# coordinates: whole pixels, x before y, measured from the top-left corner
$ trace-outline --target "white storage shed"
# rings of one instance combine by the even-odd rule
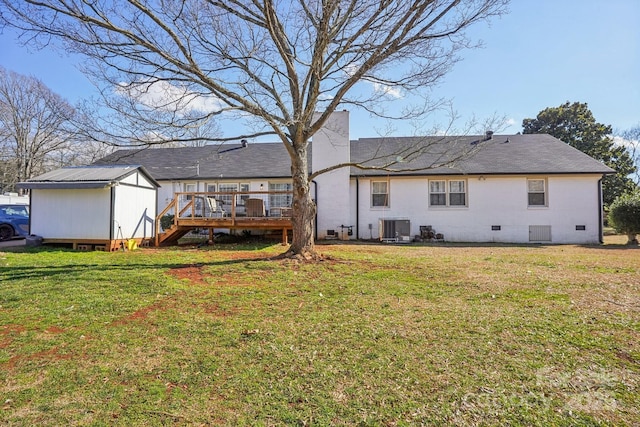
[[[133,241],[139,245],[154,239],[158,182],[141,166],[86,166],[64,168],[49,172],[19,184],[21,188],[29,189],[31,193],[30,214],[30,226],[31,234],[41,236],[44,243],[59,243],[72,244],[75,249],[99,249],[111,251],[130,245]]]

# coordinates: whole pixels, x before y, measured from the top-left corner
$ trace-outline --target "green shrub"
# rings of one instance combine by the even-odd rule
[[[174,215],[172,214],[167,214],[162,217],[161,217],[160,221],[162,229],[165,230],[169,229],[173,225],[174,219]]]
[[[617,232],[627,234],[628,238],[628,244],[639,244],[635,236],[640,233],[640,192],[637,191],[632,194],[628,194],[620,196],[614,200],[610,207],[608,218],[610,223]]]

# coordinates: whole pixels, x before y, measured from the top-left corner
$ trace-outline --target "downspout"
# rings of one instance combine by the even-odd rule
[[[155,201],[154,210],[152,232],[153,233],[152,240],[153,241],[155,242],[157,232],[158,228],[156,227],[158,212],[158,208],[159,198],[158,191],[159,185],[155,187]]]
[[[115,217],[115,185],[112,184],[110,187],[110,195],[111,199],[110,204],[110,219],[109,236],[109,240],[112,241],[114,240]]]
[[[31,215],[32,210],[32,206],[33,194],[34,193],[33,189],[32,189],[26,191],[29,191],[29,218],[28,222],[29,230],[29,234],[32,235],[31,231],[32,229],[32,219],[33,215]]]
[[[360,219],[359,214],[359,178],[360,177],[356,176],[356,221],[355,225],[356,231],[356,240],[360,240],[359,227],[359,223]]]
[[[318,240],[318,204],[317,191],[318,193],[317,185],[318,185],[316,181],[312,179],[312,183],[314,186],[314,198],[316,206],[315,212],[314,225],[314,240]]]
[[[598,212],[599,222],[599,240],[600,244],[604,244],[603,233],[604,231],[603,226],[604,228],[603,221],[603,212],[604,206],[603,208],[602,186],[602,182],[603,178],[601,177],[598,181],[598,204],[599,208]]]

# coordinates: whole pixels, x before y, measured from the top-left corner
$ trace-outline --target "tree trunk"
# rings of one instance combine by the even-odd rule
[[[291,168],[293,183],[293,194],[292,215],[293,237],[292,243],[287,256],[300,256],[308,260],[320,258],[315,250],[314,237],[314,227],[316,210],[316,206],[312,196],[309,179],[307,153],[309,144],[305,143],[295,149],[295,154],[292,158],[291,164]]]

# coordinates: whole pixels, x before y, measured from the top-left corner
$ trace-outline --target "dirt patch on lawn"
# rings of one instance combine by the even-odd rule
[[[12,324],[7,325],[0,326],[0,349],[7,348],[13,341],[10,335],[14,334],[18,334],[27,330],[24,326]]]
[[[47,360],[45,361],[60,360],[66,360],[70,359],[74,356],[69,353],[62,353],[59,347],[55,346],[47,350],[37,352],[27,355],[19,355],[11,357],[6,363],[7,369],[11,369],[15,368],[17,364],[21,364],[31,361]]]
[[[177,295],[172,298],[164,299],[137,310],[130,314],[119,319],[114,320],[109,326],[122,326],[130,323],[143,321],[147,319],[152,312],[159,311],[165,311],[176,307],[177,303],[176,300],[180,299],[180,295]]]
[[[170,269],[168,272],[170,275],[180,280],[187,280],[193,284],[202,286],[209,285],[206,279],[207,275],[203,272],[204,266],[200,264],[195,264],[193,265],[187,265]]]

